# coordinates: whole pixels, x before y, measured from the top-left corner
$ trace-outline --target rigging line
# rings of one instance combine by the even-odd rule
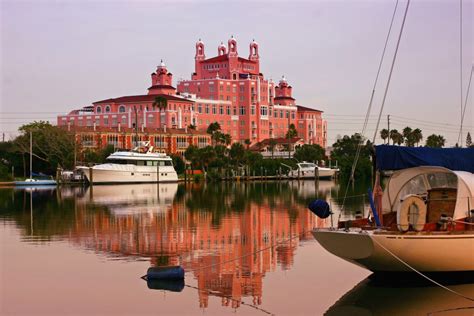
[[[473,71],[474,67],[474,65],[471,65],[471,68],[470,77],[466,93],[465,101],[463,110],[462,111],[461,125],[460,132],[458,138],[458,144],[461,142],[462,134],[463,121],[464,119],[466,109],[468,100],[472,78]]]
[[[399,257],[383,245],[375,238],[371,238],[371,239],[387,252],[400,262],[413,271],[420,275],[424,278],[438,286],[456,295],[471,301],[474,301],[474,298],[465,295],[455,291],[449,288],[430,278],[426,275],[416,269]]]
[[[459,138],[462,138],[463,118],[463,83],[462,68],[463,70],[462,63],[463,56],[462,47],[462,41],[463,37],[462,30],[462,0],[460,0],[460,46],[459,50],[460,56],[459,62],[460,70],[459,68],[460,74],[460,102],[461,110],[460,114],[461,116],[460,129]],[[463,147],[461,142],[460,147]],[[458,138],[458,142],[459,144],[459,140]]]
[[[378,119],[376,126],[376,130],[375,130],[372,143],[376,142],[375,141],[381,117],[385,104],[386,98],[390,84],[393,71],[397,56],[400,43],[404,28],[409,7],[410,1],[411,0],[408,0],[407,3],[402,23],[397,42],[389,74],[383,98],[382,103],[379,114]]]
[[[389,28],[385,41],[384,46],[379,63],[377,72],[372,91],[370,99],[366,113],[364,122],[357,149],[353,164],[352,164],[350,177],[346,186],[345,192],[341,208],[341,212],[344,210],[345,202],[349,187],[351,181],[353,181],[356,167],[359,159],[362,146],[364,139],[364,135],[366,131],[367,126],[373,102],[375,91],[383,62],[391,32],[398,5],[399,0],[396,0],[395,6],[393,12]],[[341,214],[340,212],[338,221],[340,218]],[[378,117],[379,122],[381,117]]]

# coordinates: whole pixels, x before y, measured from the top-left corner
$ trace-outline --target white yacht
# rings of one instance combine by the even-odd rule
[[[110,183],[138,183],[161,182],[177,182],[178,178],[177,174],[173,166],[171,158],[165,154],[153,152],[153,147],[148,143],[144,146],[138,147],[131,151],[118,151],[107,157],[107,163],[96,165],[92,167],[78,167],[84,174],[89,183],[97,184]]]
[[[303,161],[303,162],[297,164],[297,169],[291,170],[288,175],[288,176],[292,178],[313,179],[317,176],[321,179],[330,179],[334,178],[339,169],[335,169],[331,168],[317,166],[315,163],[307,162]],[[317,174],[315,173],[317,169]]]

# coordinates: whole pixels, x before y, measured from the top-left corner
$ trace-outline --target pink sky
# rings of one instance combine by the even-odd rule
[[[237,38],[239,55],[248,56],[248,43],[254,38],[259,42],[262,71],[266,77],[276,80],[284,74],[292,86],[298,104],[324,110],[329,129],[328,143],[332,144],[338,135],[360,131],[395,1],[256,1],[216,2],[195,1],[1,1],[1,82],[0,133],[5,132],[7,139],[22,124],[38,119],[53,119],[57,115],[102,99],[126,95],[145,93],[149,83],[149,75],[163,58],[176,79],[189,78],[194,66],[194,45],[198,38],[204,39],[207,57],[216,56],[218,44],[233,35]],[[386,114],[392,114],[392,128],[402,129],[406,126],[421,128],[425,136],[434,133],[445,135],[450,146],[457,141],[460,118],[459,1],[412,1],[381,125],[386,127]],[[473,44],[472,1],[463,0],[463,89],[465,94],[473,58]],[[381,102],[396,36],[392,36],[377,92],[368,135],[371,139]],[[471,97],[468,103],[464,131],[474,132],[474,111]],[[397,35],[406,2],[401,0],[393,33]]]

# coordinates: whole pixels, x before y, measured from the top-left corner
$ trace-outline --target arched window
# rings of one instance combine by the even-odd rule
[[[96,113],[101,113],[102,111],[102,110],[101,106],[97,106],[96,109]]]
[[[126,106],[122,105],[120,106],[119,107],[119,113],[124,113],[125,111],[125,107]]]
[[[106,113],[110,112],[110,106],[107,105],[105,108],[105,111]]]

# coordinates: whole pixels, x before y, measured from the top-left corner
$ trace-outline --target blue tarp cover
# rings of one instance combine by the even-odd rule
[[[440,148],[418,147],[409,147],[381,145],[376,146],[376,165],[378,170],[396,170],[421,166],[439,166],[447,168],[454,171],[466,171],[474,173],[474,148]]]

